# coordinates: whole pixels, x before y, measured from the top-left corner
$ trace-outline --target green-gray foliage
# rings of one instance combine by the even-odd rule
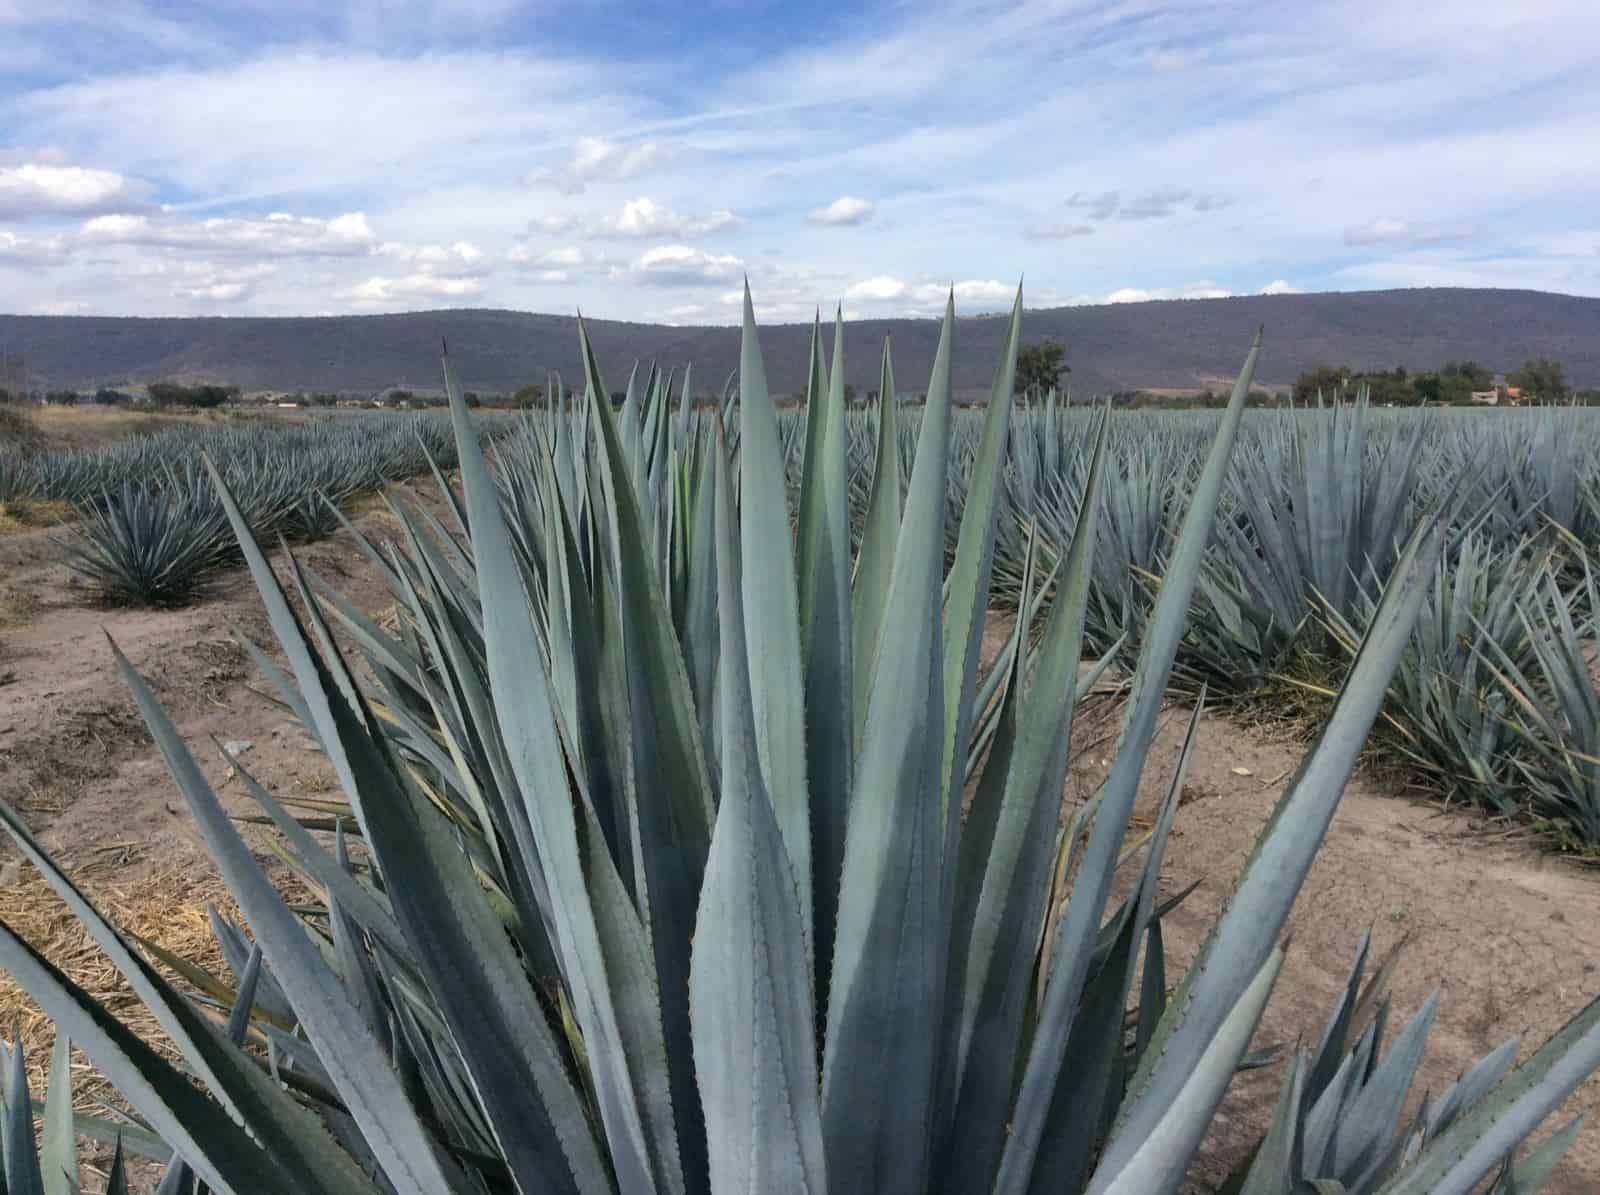
[[[853,560],[840,341],[812,349],[812,422],[797,435],[770,401],[749,297],[737,398],[726,419],[671,417],[671,378],[635,376],[618,414],[584,335],[587,398],[580,411],[540,414],[491,466],[446,363],[463,484],[441,520],[396,500],[403,541],[385,552],[358,538],[394,592],[402,618],[387,631],[293,560],[283,586],[218,469],[211,475],[288,666],[251,649],[331,764],[348,807],[330,845],[239,767],[240,777],[320,903],[291,908],[276,891],[147,685],[119,654],[118,663],[261,951],[241,965],[243,932],[218,922],[233,975],[200,978],[270,1059],[270,1073],[130,948],[2,805],[0,819],[160,1019],[191,1071],[176,1070],[3,926],[0,961],[122,1090],[147,1124],[212,1191],[424,1195],[494,1192],[1174,1192],[1247,1048],[1284,957],[1282,930],[1433,582],[1455,501],[1429,509],[1396,548],[1339,699],[1246,865],[1230,903],[1174,994],[1167,993],[1160,877],[1182,786],[1181,760],[1145,849],[1128,852],[1128,826],[1222,504],[1259,338],[1199,465],[1143,613],[1120,745],[1103,789],[1057,833],[1107,485],[1119,472],[1107,413],[1069,421],[1087,460],[1069,536],[1023,535],[1016,601],[1041,620],[1039,639],[1018,632],[983,679],[976,660],[1005,494],[1020,292],[988,413],[963,433],[950,403],[950,305],[905,486],[871,485],[862,518],[876,561]],[[1360,1191],[1462,1190],[1497,1171],[1544,1116],[1600,1063],[1599,1003],[1517,1072],[1497,1053],[1422,1133],[1398,1122],[1430,1011],[1388,1049],[1340,1012],[1311,1062],[1292,1062],[1282,1116],[1247,1176],[1253,1190],[1289,1192],[1302,1176]],[[798,528],[792,535],[784,461],[801,454]],[[1542,1151],[1520,1160],[1517,1181],[1536,1184],[1553,1159]],[[1284,1143],[1314,1130],[1331,1144],[1299,1156]],[[335,636],[361,649],[371,675],[355,674]],[[1051,899],[1061,856],[1069,857],[1065,905]],[[1182,759],[1203,730],[1197,704]]]

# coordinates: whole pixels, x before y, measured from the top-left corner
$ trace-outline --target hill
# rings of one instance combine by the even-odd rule
[[[1600,386],[1600,300],[1521,290],[1409,289],[1171,301],[1031,310],[1026,316],[1025,337],[1065,341],[1077,395],[1128,389],[1193,389],[1233,375],[1258,324],[1268,332],[1258,377],[1268,385],[1287,385],[1303,369],[1319,364],[1430,369],[1449,359],[1471,358],[1497,371],[1511,371],[1533,356],[1562,360],[1570,385]],[[456,309],[385,315],[288,318],[173,318],[0,316],[0,343],[24,357],[33,386],[76,387],[161,380],[224,382],[252,389],[372,391],[401,384],[427,390],[438,387],[438,346],[444,338],[466,386],[505,392],[558,369],[569,384],[581,375],[574,318],[500,310]],[[697,389],[718,387],[737,363],[737,328],[685,327],[593,320],[589,328],[609,384],[620,387],[633,360],[695,365]],[[937,340],[938,324],[928,319],[866,319],[852,323],[847,376],[859,390],[876,389],[880,340],[892,333],[900,389],[921,390]],[[1004,331],[1002,316],[961,319],[957,331],[955,388],[964,398],[985,394]],[[762,344],[772,389],[785,394],[803,386],[809,326],[764,326]]]

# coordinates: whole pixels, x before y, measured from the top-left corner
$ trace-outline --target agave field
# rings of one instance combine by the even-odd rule
[[[1598,608],[1589,557],[1600,545],[1600,413],[1583,408],[1482,411],[1374,410],[1362,399],[1303,411],[1245,411],[1175,663],[1174,686],[1235,704],[1325,706],[1371,621],[1409,531],[1431,512],[1448,508],[1449,528],[1412,637],[1391,685],[1373,746],[1432,792],[1542,827],[1556,845],[1586,853],[1600,848],[1600,703],[1592,680]],[[1110,654],[1131,668],[1185,508],[1221,419],[1217,413],[1104,413],[1058,407],[1053,395],[1011,415],[996,521],[993,604],[1017,607],[1032,532],[1044,568],[1064,558],[1084,505],[1097,429],[1105,422],[1107,460],[1086,609],[1085,641],[1093,655]],[[852,528],[858,542],[866,525],[871,480],[884,462],[879,409],[851,412],[846,421]],[[952,421],[946,554],[950,558],[984,427],[984,413],[968,410]],[[804,465],[804,413],[779,419],[791,489],[797,494]],[[920,413],[892,412],[897,463],[906,476],[915,457]]]
[[[1562,413],[1431,422],[1354,407],[1245,418],[1257,340],[1225,412],[1158,420],[1012,404],[1021,295],[987,409],[959,416],[950,403],[953,313],[948,307],[923,409],[846,412],[843,327],[813,340],[806,419],[781,416],[771,400],[748,296],[738,386],[718,411],[695,412],[662,376],[636,379],[620,412],[603,400],[536,415],[487,448],[445,363],[460,490],[444,486],[443,520],[396,498],[400,543],[355,541],[388,586],[396,616],[381,622],[290,555],[287,582],[272,569],[229,461],[210,450],[199,468],[258,588],[280,654],[249,650],[338,777],[338,800],[280,798],[231,761],[308,897],[285,901],[148,683],[119,652],[116,663],[246,923],[215,919],[225,974],[185,965],[182,991],[110,922],[7,804],[0,821],[148,1007],[183,1061],[177,1066],[28,941],[0,923],[0,962],[60,1028],[38,1139],[21,1049],[5,1051],[2,1191],[62,1195],[78,1190],[77,1133],[119,1141],[111,1190],[127,1190],[124,1152],[162,1163],[161,1192],[419,1195],[645,1192],[1177,1193],[1237,1071],[1276,1067],[1277,1111],[1227,1186],[1246,1195],[1530,1192],[1548,1182],[1581,1122],[1524,1143],[1600,1064],[1600,1000],[1525,1058],[1507,1041],[1437,1092],[1414,1092],[1436,1008],[1431,1000],[1405,1018],[1383,996],[1386,967],[1354,929],[1348,982],[1296,1047],[1250,1050],[1285,957],[1286,922],[1373,726],[1484,803],[1585,826],[1600,719],[1587,667],[1596,589],[1587,568],[1590,426]],[[1285,685],[1312,692],[1318,660],[1330,676],[1313,739],[1187,973],[1169,976],[1163,923],[1188,894],[1161,886],[1188,763],[1207,702]],[[1086,658],[1127,676],[1118,742],[1103,785],[1062,822],[1062,795]],[[1193,696],[1183,751],[1147,831],[1133,817],[1161,710],[1174,686]],[[121,1089],[136,1120],[73,1115],[69,1040]],[[993,666],[978,668],[986,617],[996,603],[1022,613]],[[584,338],[587,394],[610,394]],[[159,486],[189,484],[169,461]]]
[[[455,464],[454,439],[443,415],[402,417],[370,416],[289,426],[261,422],[237,427],[171,430],[88,449],[60,450],[25,456],[0,444],[0,500],[31,497],[66,500],[76,508],[78,526],[66,542],[69,562],[109,602],[173,606],[194,599],[218,570],[242,560],[222,505],[202,460],[210,458],[258,535],[303,540],[322,538],[339,526],[338,506],[396,480]]]

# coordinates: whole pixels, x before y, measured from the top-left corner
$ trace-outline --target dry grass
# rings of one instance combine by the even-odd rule
[[[35,617],[43,604],[37,593],[30,589],[22,587],[9,587],[0,589],[0,630],[15,629],[25,626]]]
[[[235,919],[238,915],[219,876],[207,866],[177,866],[146,872],[129,881],[119,878],[141,849],[134,843],[117,843],[97,848],[87,860],[69,869],[74,879],[107,918],[123,930],[144,937],[222,977],[228,974],[225,961],[213,937],[205,910],[208,901]],[[0,886],[0,918],[142,1038],[174,1062],[180,1058],[153,1017],[82,926],[32,866],[23,864],[17,876]],[[55,1036],[55,1026],[9,976],[0,972],[0,1022],[7,1036],[22,1042],[32,1087],[42,1093]],[[125,1108],[111,1085],[81,1059],[74,1064],[74,1103],[79,1111],[103,1115],[108,1108]]]
[[[50,405],[33,408],[31,417],[36,429],[55,447],[79,447],[92,446],[178,427],[202,427],[226,421],[228,415],[213,411],[190,413],[155,413],[125,410],[110,406],[67,406]]]
[[[34,530],[63,525],[73,518],[72,505],[64,499],[48,499],[33,497],[15,497],[0,503],[0,535]]]

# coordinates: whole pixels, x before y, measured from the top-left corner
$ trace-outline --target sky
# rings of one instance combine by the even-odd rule
[[[1240,294],[1430,286],[1510,286],[1600,296],[1600,23],[1594,0],[1318,0],[1314,4],[1224,0],[927,0],[830,4],[560,0],[0,0],[0,311],[45,314],[297,316],[483,306],[681,324],[736,322],[746,275],[763,321],[798,321],[841,303],[847,316],[934,315],[953,284],[959,311],[1007,308],[1020,278],[1030,307]]]

